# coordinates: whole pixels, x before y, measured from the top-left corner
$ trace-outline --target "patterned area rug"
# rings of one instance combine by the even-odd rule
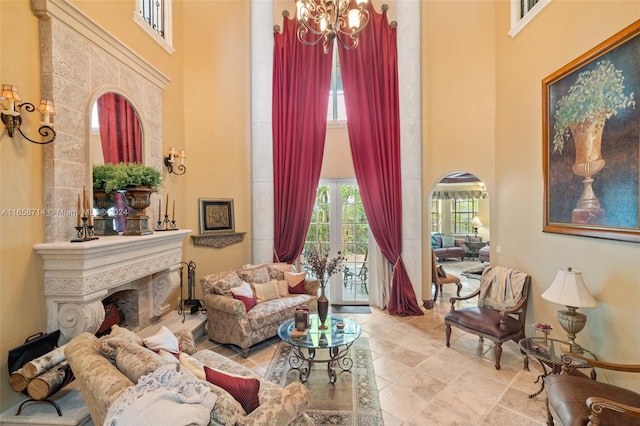
[[[314,364],[309,378],[305,384],[311,393],[312,399],[311,404],[306,412],[314,421],[315,425],[384,425],[380,406],[372,359],[367,337],[359,337],[350,348],[350,355],[354,362],[352,369],[345,372],[336,366],[337,379],[335,384],[330,384],[325,362]],[[267,371],[266,378],[274,383],[284,386],[299,379],[298,371],[290,368],[289,358],[292,353],[292,346],[286,343],[280,342]],[[326,359],[328,355],[325,350],[317,350],[315,359]]]

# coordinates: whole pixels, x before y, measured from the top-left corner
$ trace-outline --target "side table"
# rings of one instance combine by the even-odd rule
[[[559,374],[562,370],[563,363],[562,358],[562,345],[569,345],[569,342],[546,337],[534,337],[530,338],[525,338],[519,341],[520,350],[524,355],[524,369],[529,370],[529,355],[539,361],[544,373],[540,375],[535,382],[541,381],[541,388],[536,392],[528,396],[532,398],[540,394],[544,389],[544,377],[553,374]],[[592,368],[591,377],[594,381],[596,378],[596,372],[590,365],[584,364],[576,364],[572,367],[579,368]],[[595,360],[598,358],[588,350],[583,348],[583,355],[591,357]]]
[[[474,260],[478,257],[478,253],[479,249],[480,249],[486,245],[486,242],[476,241],[463,241],[463,243],[470,251]]]

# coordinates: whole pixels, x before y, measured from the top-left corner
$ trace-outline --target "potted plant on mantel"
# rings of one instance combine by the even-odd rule
[[[154,167],[136,163],[121,163],[117,164],[102,164],[93,166],[93,177],[94,197],[101,212],[106,212],[114,203],[114,192],[119,191],[124,193],[126,204],[134,210],[134,214],[127,217],[127,225],[123,235],[144,235],[153,233],[148,228],[148,218],[145,214],[145,210],[150,204],[150,195],[156,191],[162,180],[161,172]]]
[[[603,219],[604,213],[592,188],[593,176],[604,168],[605,162],[601,155],[601,144],[603,132],[606,121],[625,109],[635,107],[634,93],[625,94],[624,75],[608,60],[598,61],[592,70],[582,71],[567,93],[556,104],[553,144],[554,150],[562,154],[565,142],[571,134],[574,140],[576,157],[572,169],[573,173],[583,178],[583,192],[572,215],[572,223],[584,223],[584,217],[590,217],[593,223],[599,223]]]

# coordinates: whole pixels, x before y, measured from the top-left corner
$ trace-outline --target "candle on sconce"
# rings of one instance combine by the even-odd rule
[[[175,198],[173,201],[172,217],[172,221],[175,221]]]
[[[158,223],[160,223],[162,221],[161,216],[161,199],[158,199]]]
[[[78,194],[77,201],[77,210],[76,214],[77,218],[77,227],[80,227],[81,225],[81,205],[80,194]]]
[[[180,155],[181,161],[181,165],[184,165],[184,161],[186,157],[186,154],[184,150],[181,150]]]
[[[166,195],[165,211],[165,215],[168,216],[169,212],[168,214],[168,206],[169,198],[169,194]]]
[[[82,206],[83,210],[82,215],[84,217],[88,208],[88,202],[86,188],[83,184],[83,197]]]
[[[91,212],[88,216],[88,226],[92,226],[94,225],[93,220],[93,215]]]

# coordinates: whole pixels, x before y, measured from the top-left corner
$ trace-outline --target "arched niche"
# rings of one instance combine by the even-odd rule
[[[491,233],[490,224],[491,215],[490,208],[489,195],[485,185],[481,179],[473,174],[465,171],[453,171],[441,177],[432,187],[427,208],[431,223],[430,233],[438,232],[444,235],[451,235],[457,238],[476,237],[476,231],[470,229],[465,232],[456,233],[452,231],[450,210],[453,200],[458,199],[478,198],[478,207],[477,216],[481,224],[477,229],[477,237],[485,242],[489,242]],[[434,200],[439,200],[440,214],[434,220]]]

